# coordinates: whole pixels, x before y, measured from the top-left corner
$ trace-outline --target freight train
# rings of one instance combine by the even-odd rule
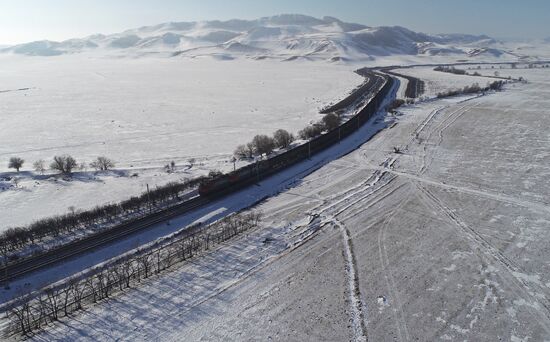
[[[370,72],[365,77],[369,77],[369,83],[374,82],[372,88],[367,90],[362,87],[357,91],[363,91],[376,92],[376,95],[368,102],[366,106],[355,115],[338,127],[289,150],[270,158],[253,163],[229,173],[216,176],[207,180],[203,181],[199,187],[199,193],[202,197],[215,198],[241,189],[257,182],[297,163],[305,160],[319,152],[337,143],[342,139],[350,135],[357,130],[364,124],[378,111],[380,106],[393,87],[395,80],[387,75]],[[356,98],[359,96],[355,93],[349,96]]]

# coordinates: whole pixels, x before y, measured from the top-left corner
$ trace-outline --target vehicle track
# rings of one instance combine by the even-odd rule
[[[371,170],[376,169],[390,173],[422,183],[449,190],[472,195],[482,197],[504,203],[511,204],[545,213],[550,213],[550,207],[547,203],[529,200],[526,200],[503,194],[497,193],[482,189],[473,189],[468,187],[451,184],[426,177],[395,170],[389,167],[385,167],[372,165],[357,165],[351,163],[347,165],[340,162],[339,166],[355,169]]]
[[[398,292],[395,279],[389,267],[390,265],[387,249],[386,240],[386,235],[388,227],[401,208],[408,200],[410,193],[410,191],[404,198],[400,200],[396,206],[389,214],[383,222],[378,234],[378,245],[379,257],[383,272],[387,288],[390,294],[390,301],[393,301],[395,307],[392,311],[398,334],[400,341],[406,341],[410,340],[410,336],[405,318],[405,315]]]
[[[360,290],[357,264],[353,247],[353,244],[350,233],[346,226],[334,217],[331,220],[334,226],[335,226],[340,230],[344,246],[344,255],[346,262],[346,272],[349,289],[350,310],[352,314],[353,332],[355,341],[368,341],[368,331],[367,331],[365,315],[362,309],[367,306],[362,301],[362,296]]]
[[[432,145],[436,147],[440,145],[443,139],[442,132],[453,124],[457,120],[470,110],[477,105],[471,105],[467,104],[462,106],[456,110],[450,113],[438,124],[433,129],[428,131],[427,137],[423,139],[423,154],[421,167],[418,175],[424,174],[431,163],[432,163],[433,159],[432,157],[428,162],[429,155],[427,150],[429,146],[433,146],[428,144],[432,138],[433,133],[437,131],[439,139],[438,142]],[[437,112],[441,113],[442,111]],[[432,119],[436,117],[434,116]]]
[[[547,299],[536,296],[533,287],[540,287],[535,284],[529,284],[523,279],[517,276],[517,273],[523,273],[523,271],[517,264],[502,253],[495,247],[484,237],[468,225],[452,210],[446,206],[444,202],[430,191],[424,186],[415,182],[415,185],[425,199],[427,205],[443,213],[455,226],[459,227],[465,237],[476,245],[479,252],[500,264],[501,268],[507,271],[507,277],[501,274],[500,275],[514,293],[519,297],[536,304],[532,306],[536,311],[541,319],[541,323],[546,331],[550,334],[550,303]],[[542,289],[538,288],[538,293],[543,293]]]

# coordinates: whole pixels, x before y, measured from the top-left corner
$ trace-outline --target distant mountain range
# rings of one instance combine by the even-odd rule
[[[320,19],[308,16],[291,14],[263,18],[255,20],[242,20],[191,22],[174,22],[138,28],[116,34],[106,35],[99,34],[79,39],[72,39],[60,42],[48,41],[37,41],[1,49],[0,52],[36,56],[53,56],[96,51],[108,54],[135,54],[140,55],[161,54],[194,57],[206,55],[221,59],[230,59],[241,57],[260,59],[273,58],[285,60],[308,59],[321,59],[331,61],[357,61],[371,59],[377,56],[400,55],[455,55],[470,57],[485,54],[497,57],[507,52],[491,46],[497,44],[495,40],[485,35],[447,34],[432,35],[414,32],[402,27],[369,27],[364,25],[344,22],[336,18],[326,17]]]

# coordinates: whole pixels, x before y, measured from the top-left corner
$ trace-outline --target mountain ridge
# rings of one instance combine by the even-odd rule
[[[361,24],[344,22],[337,18],[327,16],[319,18],[298,14],[282,14],[251,20],[234,19],[225,21],[168,22],[150,26],[144,26],[109,35],[97,34],[82,38],[76,38],[58,42],[47,40],[31,42],[0,49],[0,52],[34,56],[53,56],[94,51],[101,51],[105,53],[162,54],[169,56],[180,56],[195,57],[204,55],[217,56],[225,56],[229,58],[246,57],[251,58],[272,57],[284,60],[307,59],[321,59],[329,61],[353,61],[371,59],[376,56],[401,55],[444,55],[455,54],[467,57],[472,55],[472,51],[483,53],[489,50],[493,56],[505,53],[489,48],[496,40],[484,35],[450,34],[429,34],[413,31],[400,26],[389,26],[371,27]]]

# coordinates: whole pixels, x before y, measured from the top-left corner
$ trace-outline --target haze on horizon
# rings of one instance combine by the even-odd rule
[[[86,1],[52,0],[48,1],[30,0],[19,2],[0,0],[0,44],[9,45],[44,39],[59,41],[99,33],[114,33],[137,27],[173,21],[191,21],[239,19],[253,19],[285,13],[296,13],[318,17],[331,16],[347,21],[373,26],[403,26],[413,30],[429,33],[454,33],[485,34],[497,38],[513,38],[536,39],[550,36],[550,32],[545,32],[542,28],[547,27],[547,19],[550,14],[550,2],[542,0],[515,1],[511,0],[489,0],[481,2],[474,0],[452,1],[420,0],[412,2],[408,0],[359,0],[327,1],[305,0],[300,2],[284,0],[261,2],[250,0],[241,0],[229,3],[222,0],[204,0],[199,3],[191,0],[161,0],[153,2],[145,0],[120,0],[115,2],[104,0]]]

